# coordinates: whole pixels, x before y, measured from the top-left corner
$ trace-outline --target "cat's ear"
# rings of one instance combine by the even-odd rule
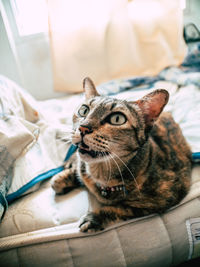
[[[148,127],[151,127],[162,111],[164,107],[167,103],[169,98],[169,92],[163,89],[158,89],[146,95],[141,99],[135,102],[140,108],[141,109],[144,116],[145,122]]]
[[[89,99],[99,95],[93,82],[89,77],[86,77],[83,81],[83,88],[85,92],[85,95],[86,99]]]

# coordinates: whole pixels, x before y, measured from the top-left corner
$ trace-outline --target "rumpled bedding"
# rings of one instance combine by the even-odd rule
[[[6,195],[14,192],[39,174],[56,167],[62,164],[67,150],[69,146],[68,142],[70,136],[71,120],[74,110],[82,101],[84,97],[83,94],[68,96],[62,98],[43,101],[36,101],[26,92],[7,78],[0,76],[0,139],[0,215],[2,219],[7,207]],[[175,119],[180,125],[185,136],[191,147],[193,152],[200,152],[200,140],[199,136],[200,130],[200,44],[198,43],[189,48],[189,52],[183,63],[179,68],[175,67],[169,67],[160,72],[157,76],[151,77],[136,77],[131,79],[110,81],[98,87],[98,91],[102,94],[107,95],[112,95],[117,98],[121,98],[129,100],[136,100],[152,90],[159,88],[164,88],[168,90],[170,94],[169,103],[164,110],[172,112]],[[28,193],[38,189],[39,184],[31,188]]]
[[[4,77],[0,76],[0,143],[0,217],[4,217],[3,216],[7,207],[6,195],[16,191],[37,175],[45,171],[56,167],[62,163],[67,149],[67,144],[62,141],[58,136],[60,132],[64,131],[66,135],[69,131],[65,125],[59,123],[53,116],[50,121],[47,116],[42,110],[39,103],[36,101],[27,93],[13,82]],[[39,186],[38,184],[28,192],[36,190]]]

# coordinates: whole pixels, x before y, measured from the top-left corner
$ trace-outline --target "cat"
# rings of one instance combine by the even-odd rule
[[[182,200],[190,188],[191,168],[191,150],[182,134],[180,127],[173,119],[171,114],[162,111],[169,98],[169,93],[163,89],[155,90],[136,101],[127,101],[99,95],[92,80],[88,77],[83,80],[83,86],[85,93],[85,101],[73,115],[73,128],[72,143],[78,146],[78,152],[67,162],[64,170],[52,178],[51,185],[57,194],[62,194],[73,188],[84,185],[96,198],[100,204],[99,208],[87,214],[80,223],[80,231],[85,232],[99,231],[112,224],[121,221],[156,213],[162,213]]]

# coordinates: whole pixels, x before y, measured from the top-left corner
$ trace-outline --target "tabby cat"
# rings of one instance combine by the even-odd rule
[[[64,171],[53,177],[52,182],[52,186],[57,194],[65,193],[73,188],[84,185],[96,198],[100,204],[100,207],[86,215],[80,224],[80,231],[85,232],[96,231],[101,230],[112,223],[119,221],[155,213],[162,213],[171,207],[179,203],[187,193],[190,187],[191,167],[191,151],[183,136],[179,127],[172,117],[170,113],[163,112],[160,116],[160,114],[168,101],[169,95],[167,91],[163,89],[156,90],[148,94],[141,99],[136,101],[130,101],[120,100],[113,98],[101,96],[97,92],[94,84],[90,78],[85,78],[83,84],[85,95],[85,101],[74,114],[73,119],[73,126],[74,132],[72,138],[72,143],[78,146],[78,152],[66,165]]]

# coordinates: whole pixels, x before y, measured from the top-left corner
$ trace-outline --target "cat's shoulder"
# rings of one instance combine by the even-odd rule
[[[176,123],[171,113],[169,112],[163,112],[159,117],[157,121],[155,122],[151,132],[151,136],[159,136],[163,137],[165,136],[174,135],[177,137],[180,135],[182,135],[181,132],[180,128],[177,122]]]
[[[179,128],[179,126],[175,121],[171,113],[169,112],[162,112],[157,121],[156,120],[155,125],[156,127],[154,128],[159,127],[164,127],[168,129],[168,130],[176,128]]]
[[[157,121],[158,125],[160,123],[166,123],[170,124],[171,123],[175,123],[175,121],[171,113],[169,112],[162,112]]]

